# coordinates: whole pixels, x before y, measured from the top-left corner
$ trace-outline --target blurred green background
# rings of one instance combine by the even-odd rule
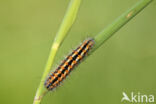
[[[156,1],[154,1],[120,30],[101,47],[77,67],[64,82],[63,84],[54,91],[44,97],[42,104],[121,104],[122,93],[123,91],[129,94],[132,92],[139,92],[142,94],[152,94],[156,96]],[[32,104],[39,83],[47,60],[50,48],[65,12],[69,2],[69,0],[0,0],[0,104]],[[76,21],[69,32],[68,35],[60,49],[56,57],[53,69],[55,69],[62,59],[81,42],[88,37],[94,36],[98,33],[115,19],[137,2],[139,0],[83,0],[80,7]]]

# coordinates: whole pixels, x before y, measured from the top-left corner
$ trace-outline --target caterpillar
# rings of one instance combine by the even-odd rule
[[[47,89],[48,90],[52,90],[58,86],[69,74],[73,69],[86,55],[92,47],[94,44],[94,40],[92,39],[88,39],[86,40],[77,48],[76,49],[72,51],[72,53],[67,56],[63,61],[56,69],[54,72],[51,72],[45,82],[45,84],[44,84]]]

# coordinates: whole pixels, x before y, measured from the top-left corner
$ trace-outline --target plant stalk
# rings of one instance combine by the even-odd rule
[[[98,34],[94,37],[95,43],[95,45],[92,51],[96,50],[98,47],[99,47],[107,40],[116,32],[130,20],[141,11],[153,0],[139,0],[134,6],[124,13],[119,17],[111,24]]]
[[[75,20],[80,4],[81,0],[71,0],[65,15],[61,25],[58,32],[57,33],[54,41],[51,48],[51,51],[50,51],[48,60],[44,70],[43,76],[42,77],[38,88],[36,94],[36,96],[35,96],[33,104],[40,104],[42,97],[47,93],[47,89],[44,88],[44,81],[46,80],[47,76],[49,73],[53,63],[54,59],[56,55],[56,53],[59,48],[61,44],[65,38],[67,34],[67,33],[71,27]]]
[[[54,59],[54,58],[59,47],[63,41],[67,34],[67,33],[72,25],[76,17],[77,12],[80,4],[81,0],[71,0],[70,4],[67,11],[60,28],[59,29],[58,34],[57,32],[56,37],[53,43],[49,56],[41,81],[39,86],[34,100],[34,104],[40,104],[42,97],[46,94],[47,90],[44,87],[44,81],[45,81],[48,74],[52,66]],[[118,18],[111,24],[101,32],[94,37],[95,43],[95,45],[90,53],[91,53],[101,46],[106,40],[107,40],[116,32],[130,20],[147,6],[152,0],[139,0],[139,2],[135,4],[132,8],[127,11]]]

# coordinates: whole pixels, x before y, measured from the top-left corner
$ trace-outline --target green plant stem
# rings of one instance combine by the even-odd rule
[[[99,47],[108,39],[123,26],[136,15],[148,5],[152,0],[139,0],[139,2],[135,4],[132,8],[127,11],[118,18],[111,24],[101,32],[94,37],[95,41],[95,45],[92,51],[96,50],[98,47]]]
[[[47,91],[44,87],[44,82],[52,66],[54,58],[59,47],[67,34],[67,33],[74,21],[80,4],[81,0],[71,0],[71,2],[69,6],[63,21],[59,30],[57,34],[54,42],[53,43],[50,53],[42,78],[39,86],[34,100],[34,104],[40,104],[42,98],[46,92]],[[131,19],[137,14],[151,2],[153,0],[140,0],[139,2],[126,12],[117,19],[105,29],[94,37],[95,43],[95,45],[92,51],[92,52],[96,50],[99,47],[108,39],[123,26]]]
[[[75,20],[80,4],[81,0],[71,0],[67,10],[64,18],[57,34],[56,35],[55,39],[52,45],[48,60],[46,65],[45,68],[44,72],[42,77],[38,88],[36,94],[36,96],[35,96],[33,104],[40,104],[42,97],[46,94],[47,90],[44,87],[44,81],[46,80],[47,76],[49,73],[53,63],[54,59],[56,55],[56,53],[59,47],[65,38],[67,34],[67,33],[71,27]]]

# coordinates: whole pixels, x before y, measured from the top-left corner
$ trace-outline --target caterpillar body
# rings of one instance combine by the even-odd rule
[[[48,90],[52,90],[58,86],[69,74],[73,69],[86,55],[92,47],[94,44],[94,40],[92,39],[89,39],[85,40],[79,47],[74,50],[73,50],[71,54],[69,54],[57,68],[54,72],[51,72],[45,82],[45,86]]]

